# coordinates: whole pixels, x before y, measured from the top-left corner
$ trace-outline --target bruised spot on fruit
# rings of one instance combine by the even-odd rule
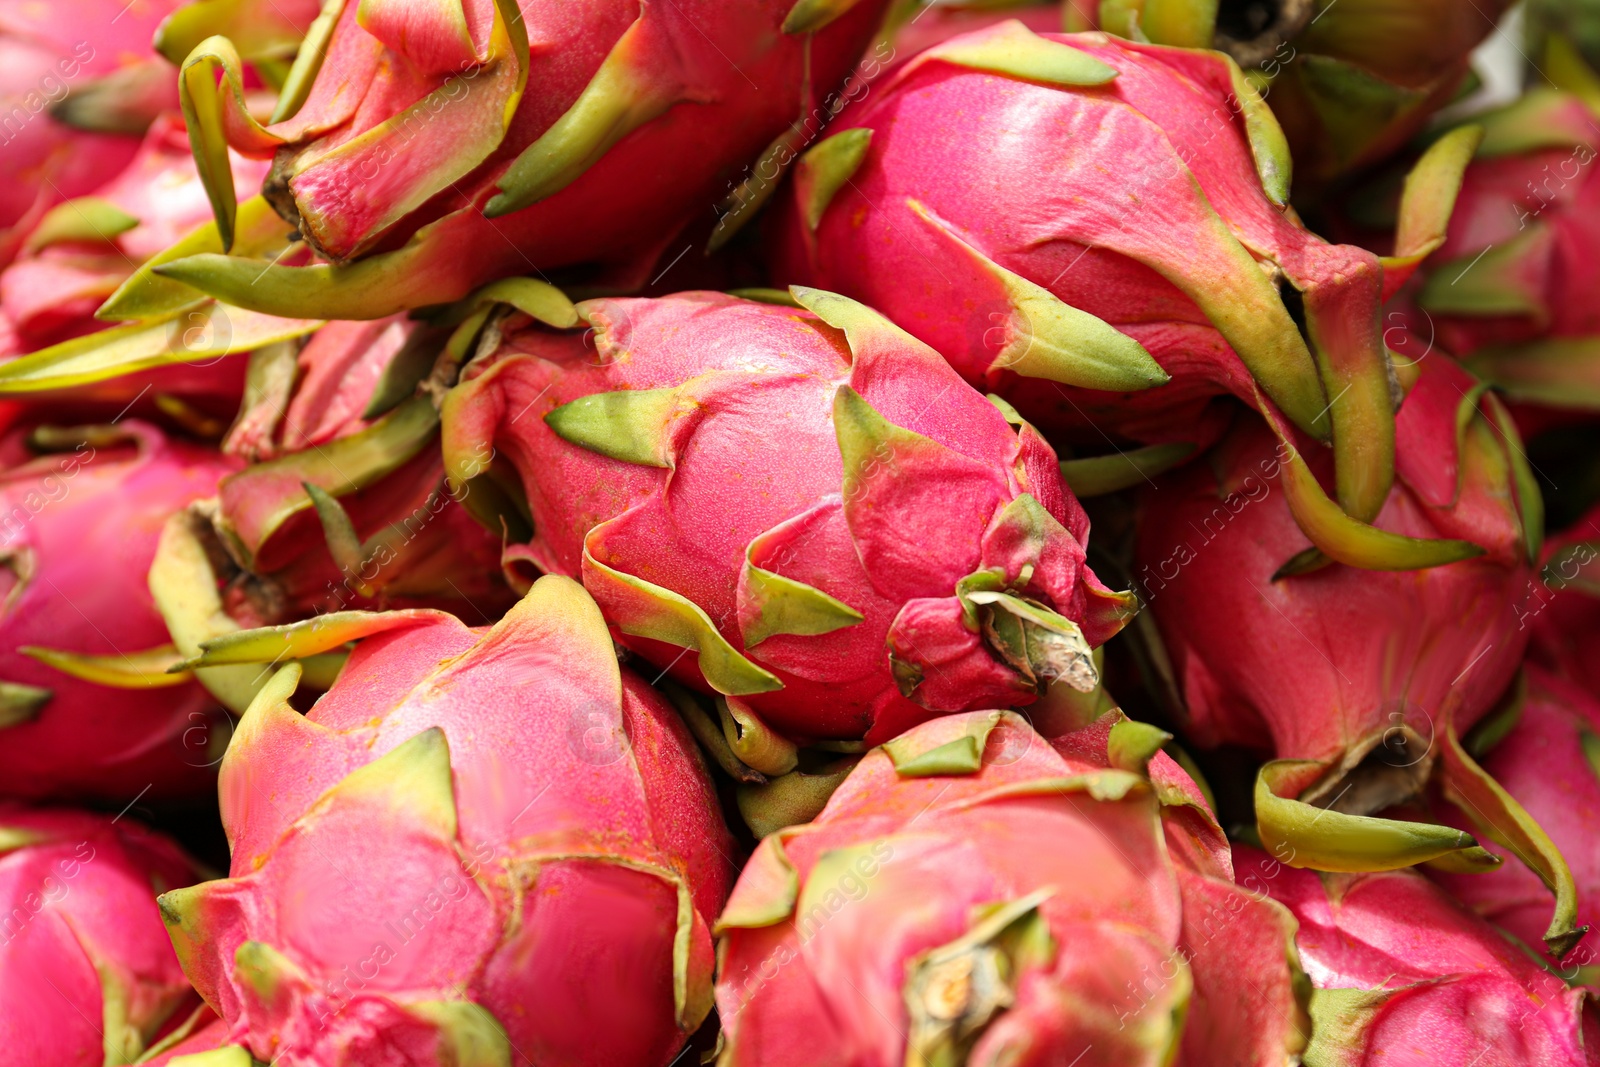
[[[1230,55],[1244,68],[1259,66],[1273,57],[1284,44],[1306,27],[1312,15],[1312,0],[1221,0],[1217,8],[1214,47]]]

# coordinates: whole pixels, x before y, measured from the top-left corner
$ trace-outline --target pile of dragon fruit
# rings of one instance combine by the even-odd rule
[[[0,1067],[1594,1067],[1600,1060],[1600,706],[1600,0],[0,0]]]

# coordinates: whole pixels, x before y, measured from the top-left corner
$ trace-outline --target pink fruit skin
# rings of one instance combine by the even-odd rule
[[[909,64],[839,114],[828,134],[860,128],[874,131],[864,161],[830,202],[814,235],[804,221],[802,186],[783,196],[772,225],[774,278],[818,286],[868,303],[946,356],[970,384],[1003,395],[1046,434],[1104,447],[1106,433],[1142,442],[1213,441],[1227,426],[1227,406],[1212,402],[1226,393],[1253,400],[1252,375],[1192,295],[1219,288],[1255,256],[1350,305],[1336,312],[1352,345],[1375,346],[1379,266],[1372,254],[1350,246],[1330,246],[1299,226],[1265,196],[1223,57],[1215,54],[1137,44],[1097,34],[1039,34],[1085,52],[1120,72],[1105,86],[1065,88],[1034,83],[934,60]],[[1168,383],[1130,394],[1084,389],[1018,375],[998,362],[1012,336],[1007,294],[959,248],[961,244],[1137,340],[1172,377]],[[988,30],[954,39],[974,43]],[[936,223],[910,206],[914,199]]]
[[[135,63],[162,64],[149,45],[159,21],[180,5],[178,0],[66,0],[42,4],[25,0],[5,0],[0,5],[0,169],[0,267],[15,254],[22,231],[54,203],[90,192],[124,167],[138,149],[138,136],[82,132],[53,119],[48,109],[92,81]],[[175,76],[170,91],[169,108],[177,105]]]
[[[0,853],[0,1064],[4,1067],[101,1067],[113,1047],[135,1057],[169,1019],[181,1019],[194,998],[163,927],[155,899],[158,893],[194,882],[195,867],[172,843],[125,818],[115,819],[62,809],[31,809],[0,802],[0,826],[20,839]],[[127,999],[127,1024],[137,1032],[131,1047],[101,1037],[107,1021],[103,1003],[119,987]]]
[[[1600,509],[1595,507],[1546,545],[1543,581],[1537,585],[1521,623],[1531,632],[1528,655],[1529,661],[1591,693],[1600,693],[1600,599],[1589,592],[1600,569]]]
[[[236,586],[226,598],[229,614],[246,626],[277,624],[316,613],[341,610],[435,607],[486,622],[502,613],[517,598],[500,574],[501,537],[470,517],[459,499],[445,492],[442,460],[434,438],[395,471],[340,499],[360,538],[369,538],[394,525],[403,531],[390,547],[350,574],[340,568],[328,551],[326,534],[312,509],[306,508],[272,530],[269,525],[289,503],[305,500],[301,467],[252,465],[219,485],[220,517],[251,552],[250,571],[271,585],[270,595],[260,596],[254,587]],[[311,335],[298,354],[299,374],[285,407],[280,396],[243,411],[222,447],[225,452],[259,463],[300,457],[325,468],[323,447],[368,429],[376,422],[363,414],[384,371],[424,324],[399,315],[372,321],[332,321]]]
[[[1316,989],[1391,990],[1393,994],[1347,1045],[1325,1050],[1321,1062],[1347,1067],[1497,1067],[1515,1065],[1582,1067],[1593,1062],[1594,1021],[1581,989],[1572,989],[1414,870],[1351,875],[1325,875],[1289,867],[1248,846],[1234,847],[1238,884],[1286,905],[1300,925],[1296,940],[1302,966]],[[1346,1010],[1337,1021],[1349,1022],[1354,1014]],[[1316,994],[1311,1009],[1317,1020]]]
[[[1425,744],[1436,737],[1449,710],[1460,734],[1492,707],[1517,669],[1529,634],[1520,622],[1529,602],[1531,573],[1501,437],[1479,419],[1460,454],[1456,446],[1456,410],[1473,381],[1450,360],[1436,357],[1421,362],[1421,376],[1397,414],[1397,481],[1375,525],[1411,536],[1464,538],[1487,549],[1481,557],[1426,570],[1403,572],[1365,571],[1339,565],[1273,582],[1273,572],[1308,545],[1279,491],[1276,441],[1254,419],[1232,432],[1207,463],[1176,473],[1148,492],[1136,556],[1146,601],[1159,627],[1189,718],[1186,726],[1198,744],[1237,744],[1276,758],[1334,761],[1357,758],[1406,726]],[[1326,455],[1306,453],[1315,473],[1327,478]]]
[[[425,266],[429,303],[454,299],[499,276],[596,260],[644,271],[678,230],[727,196],[770,142],[802,119],[814,134],[826,117],[822,99],[844,80],[883,13],[883,0],[862,0],[814,35],[780,31],[793,0],[694,0],[642,9],[632,0],[615,0],[576,7],[540,0],[518,0],[532,53],[525,92],[503,137],[475,170],[445,185],[435,177],[501,117],[466,113],[496,106],[493,70],[482,74],[464,50],[430,25],[359,25],[357,8],[347,6],[309,100],[294,118],[269,129],[289,139],[283,158],[335,149],[391,119],[463,69],[479,79],[463,97],[472,107],[435,109],[430,122],[414,123],[379,140],[382,149],[311,166],[289,181],[304,234],[335,262],[367,254],[376,242],[387,248],[444,216]],[[497,220],[482,214],[513,161],[569,110],[630,26],[636,29],[622,81],[651,99],[682,101],[619,141],[564,189]],[[485,54],[494,6],[491,0],[463,4],[475,53]],[[438,185],[443,190],[393,223],[384,220],[396,203]]]
[[[0,680],[52,690],[53,695],[31,720],[0,730],[0,794],[16,798],[91,797],[124,804],[148,787],[150,797],[193,794],[210,787],[217,757],[207,747],[220,740],[211,702],[198,683],[150,689],[110,688],[66,675],[18,651],[23,645],[91,655],[140,652],[171,643],[167,628],[151,601],[146,578],[165,519],[194,500],[210,495],[234,465],[215,451],[169,439],[147,424],[127,419],[117,426],[127,439],[33,458],[23,445],[28,429],[14,429],[0,441],[0,546],[7,555],[7,597],[0,623]]]
[[[108,324],[92,318],[95,310],[143,261],[167,248],[192,229],[211,220],[211,208],[196,169],[182,118],[171,112],[155,121],[125,168],[87,192],[138,220],[138,225],[106,242],[62,242],[22,255],[0,274],[0,311],[8,321],[14,350],[0,354],[18,354],[103,328]],[[245,186],[261,182],[268,164],[231,154],[235,182]]]
[[[259,700],[241,722],[220,774],[222,811],[232,850],[231,876],[163,899],[172,935],[196,988],[228,1024],[228,1040],[287,1067],[439,1063],[438,1033],[409,1007],[421,1001],[477,1002],[505,1027],[515,1064],[666,1065],[685,1039],[674,1020],[673,941],[681,920],[689,988],[708,998],[712,949],[708,926],[731,885],[732,846],[695,746],[671,706],[618,663],[598,612],[574,582],[548,577],[493,628],[471,629],[444,613],[418,612],[410,626],[369,637],[357,647],[334,687],[303,717],[280,701]],[[408,753],[431,739],[447,799],[431,798],[413,783],[395,794],[387,777],[358,788],[346,777],[410,742]],[[234,965],[241,943],[262,942],[285,959],[277,987],[253,985]]]
[[[1048,886],[1039,910],[1058,946],[1053,960],[1026,965],[1014,978],[1015,1003],[992,1019],[964,1063],[989,1064],[1283,1064],[1297,1052],[1304,1020],[1295,990],[1291,924],[1282,909],[1234,884],[1226,840],[1205,807],[1160,806],[1145,789],[1098,801],[1059,782],[1080,775],[1108,774],[1105,724],[1048,744],[1014,714],[1005,713],[986,740],[981,770],[969,776],[900,777],[882,748],[867,754],[816,820],[766,837],[742,875],[725,911],[717,998],[729,1067],[813,1064],[819,1048],[856,1067],[897,1067],[906,1062],[911,1019],[902,991],[915,956],[965,935],[979,905],[1012,902]],[[1162,1059],[1162,1042],[1142,1037],[1170,1010],[1185,978],[1194,982],[1175,1062]],[[994,712],[970,712],[923,724],[898,740],[935,744]],[[1162,754],[1150,773],[1199,796],[1192,782]],[[783,908],[784,866],[797,872],[798,897]],[[1206,847],[1194,848],[1189,814],[1205,826]]]
[[[1429,307],[1418,330],[1425,330],[1456,356],[1467,358],[1485,346],[1517,344],[1541,338],[1583,338],[1600,334],[1600,309],[1590,297],[1600,279],[1596,272],[1596,250],[1600,248],[1600,183],[1593,165],[1600,142],[1592,112],[1575,96],[1554,103],[1539,125],[1570,132],[1571,144],[1479,159],[1468,166],[1443,245],[1430,257],[1424,271],[1444,274],[1445,283],[1461,277],[1468,264],[1488,249],[1519,249],[1493,286],[1504,295],[1520,294],[1528,309],[1524,312],[1468,315]],[[1481,276],[1492,257],[1477,267]]]
[[[1115,633],[1127,616],[1083,562],[1089,520],[1061,481],[1054,453],[1033,430],[1015,431],[996,408],[963,384],[935,354],[895,329],[853,357],[843,336],[807,312],[710,293],[689,293],[658,300],[595,300],[579,305],[593,338],[534,329],[512,334],[493,361],[476,363],[444,407],[446,453],[490,446],[520,472],[534,522],[534,541],[507,552],[513,570],[580,575],[616,625],[626,606],[586,556],[679,593],[703,609],[725,639],[779,679],[784,688],[740,697],[765,723],[790,736],[885,739],[936,712],[1033,701],[1035,689],[963,626],[954,584],[979,568],[1000,567],[1013,582],[1029,560],[1038,562],[1025,592],[1079,623],[1092,646]],[[671,469],[615,460],[561,439],[544,420],[552,409],[592,393],[677,386],[702,380],[695,416],[674,422]],[[742,634],[755,608],[742,572],[748,546],[770,530],[753,562],[821,590],[862,613],[863,621],[819,635],[779,634],[746,649]],[[841,386],[852,385],[885,420],[936,441],[926,454],[869,461],[858,489],[846,491],[832,404]],[[685,682],[709,690],[693,650],[626,635],[627,645]],[[1002,522],[1003,510],[1027,492],[1050,513],[1032,543]],[[912,700],[902,696],[891,670],[890,652],[924,672]]]
[[[1600,928],[1600,769],[1591,755],[1594,735],[1600,734],[1600,704],[1589,691],[1533,666],[1527,668],[1528,693],[1518,724],[1481,760],[1484,767],[1525,809],[1549,836],[1569,865],[1578,891],[1577,926],[1589,926],[1592,932],[1562,960],[1564,975],[1569,967],[1593,965],[1598,959],[1592,939]],[[1485,841],[1483,846],[1507,858],[1500,868],[1479,876],[1432,874],[1463,904],[1530,945],[1539,946],[1549,922],[1551,895],[1535,875],[1497,842]]]

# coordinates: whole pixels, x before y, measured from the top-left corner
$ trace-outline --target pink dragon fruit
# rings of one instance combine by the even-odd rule
[[[216,499],[198,503],[168,529],[152,584],[179,649],[193,656],[202,641],[238,629],[285,623],[320,613],[350,609],[435,607],[488,623],[517,599],[500,574],[501,534],[486,529],[468,512],[469,494],[448,490],[438,443],[438,415],[430,398],[415,395],[415,379],[431,367],[449,342],[449,330],[397,316],[373,322],[333,322],[318,330],[297,353],[292,345],[274,345],[251,356],[249,396],[222,449],[253,463],[221,480]],[[199,676],[221,703],[242,714],[266,677],[258,671],[206,672]]]
[[[175,845],[129,821],[67,810],[32,810],[6,803],[0,806],[0,970],[0,1065],[7,1067],[88,1067],[132,1063],[195,999],[161,923],[155,895],[192,883],[197,874],[192,863]]]
[[[1472,79],[1470,56],[1510,5],[1510,0],[1362,0],[1354,4],[1333,0],[1269,0],[1241,3],[1209,0],[1099,0],[1099,27],[1134,39],[1194,48],[1215,48],[1230,54],[1247,72],[1284,127],[1302,185],[1321,191],[1335,178],[1386,158],[1423,129],[1433,114],[1459,96]]]
[[[288,628],[254,631],[211,643],[202,663],[235,663],[318,653],[365,634],[333,688],[304,717],[289,705],[301,671],[292,663],[275,675],[243,718],[221,768],[220,797],[232,855],[231,877],[166,894],[159,901],[186,973],[228,1026],[228,1039],[283,1067],[462,1064],[667,1065],[710,1009],[713,950],[709,926],[731,883],[730,841],[694,744],[671,706],[633,674],[620,668],[600,612],[576,582],[553,576],[541,579],[499,624],[475,630],[440,612],[346,613]]]
[[[211,492],[234,465],[213,451],[167,439],[155,428],[131,419],[116,426],[60,430],[14,426],[0,440],[0,547],[5,600],[0,629],[0,795],[27,798],[90,796],[125,804],[147,789],[151,797],[195,793],[210,787],[218,755],[207,748],[228,735],[213,728],[211,701],[189,676],[162,673],[179,656],[167,649],[167,631],[146,588],[146,576],[167,516]]]
[[[1238,884],[1286,905],[1299,925],[1295,939],[1301,963],[1314,988],[1310,996],[1311,1032],[1303,1062],[1334,1067],[1382,1064],[1386,1067],[1588,1067],[1594,1063],[1600,1027],[1581,990],[1570,988],[1416,872],[1400,870],[1377,873],[1321,875],[1291,868],[1252,848],[1235,848]]]
[[[1014,712],[977,711],[927,722],[866,755],[814,822],[765,836],[741,876],[721,917],[717,1001],[724,1039],[721,1067],[809,1065],[827,1048],[831,1062],[877,1067],[907,1064],[1036,1065],[1279,1064],[1298,1061],[1306,1022],[1290,919],[1281,907],[1234,884],[1228,845],[1194,783],[1156,748],[1166,735],[1113,714],[1091,731],[1047,744]]]
[[[1138,44],[1095,34],[1035,34],[1013,21],[947,41],[912,60],[837,117],[830,136],[804,155],[776,226],[775,276],[835,290],[868,303],[945,355],[968,382],[1004,396],[1049,436],[1103,442],[1107,433],[1144,443],[1210,442],[1227,422],[1227,393],[1259,405],[1263,391],[1300,429],[1335,445],[1339,503],[1351,517],[1368,523],[1383,504],[1393,476],[1393,417],[1378,305],[1436,239],[1449,212],[1450,178],[1466,160],[1458,137],[1428,156],[1409,199],[1397,256],[1386,263],[1354,246],[1330,246],[1304,229],[1288,209],[1289,161],[1281,129],[1234,63],[1224,55]],[[1316,542],[1338,558],[1339,547],[1318,533]],[[1303,310],[1309,346],[1289,305]]]
[[[1520,622],[1530,630],[1529,660],[1592,693],[1600,693],[1600,505],[1592,509],[1569,529],[1552,538],[1547,548],[1543,580],[1535,586],[1535,594]]]
[[[212,192],[225,251],[233,244],[234,187],[220,163],[225,144],[275,163],[264,193],[322,262],[297,266],[208,253],[164,263],[158,272],[243,307],[276,314],[365,319],[457,299],[494,278],[597,261],[636,282],[678,231],[724,196],[734,166],[759,156],[718,233],[723,237],[775,188],[776,175],[832,114],[827,98],[853,65],[883,12],[884,0],[699,0],[644,6],[629,0],[566,9],[522,0],[458,0],[424,6],[396,0],[329,4],[308,36],[306,55],[269,126],[260,126],[241,105],[238,56],[223,37],[203,41],[185,62],[181,81],[197,159]]]
[[[1528,667],[1526,698],[1517,706],[1515,723],[1495,730],[1502,739],[1485,739],[1488,751],[1482,765],[1546,831],[1571,868],[1577,924],[1593,927],[1600,918],[1600,727],[1600,704],[1591,692],[1537,668]],[[1551,905],[1550,892],[1534,874],[1517,864],[1506,864],[1496,871],[1479,875],[1434,875],[1459,900],[1491,922],[1530,944],[1537,943],[1545,928]],[[1568,967],[1584,967],[1589,984],[1599,987],[1596,949],[1586,940],[1562,961]],[[1491,842],[1485,846],[1500,854],[1509,855],[1507,848]]]
[[[1103,587],[1084,563],[1088,518],[1061,482],[1053,450],[1004,404],[991,404],[966,386],[938,355],[864,306],[832,294],[796,288],[803,311],[709,292],[656,300],[591,300],[577,305],[589,334],[510,329],[498,351],[469,365],[441,408],[447,470],[461,491],[496,482],[491,456],[502,456],[521,479],[535,536],[506,554],[513,575],[533,570],[579,576],[630,648],[681,680],[716,695],[732,719],[762,738],[884,740],[934,713],[1027,703],[1053,677],[1085,690],[1096,682],[1090,651],[1123,626],[1134,602]],[[793,745],[772,748],[778,774],[793,767]]]
[[[1174,474],[1147,493],[1136,551],[1141,584],[1169,663],[1167,679],[1191,737],[1200,745],[1236,744],[1272,758],[1256,783],[1256,817],[1264,843],[1289,849],[1295,864],[1329,870],[1368,870],[1412,864],[1452,853],[1457,864],[1492,865],[1498,861],[1453,827],[1368,817],[1420,797],[1438,764],[1449,787],[1483,807],[1498,829],[1507,832],[1504,799],[1489,803],[1482,793],[1493,790],[1456,741],[1493,706],[1519,666],[1528,633],[1518,624],[1528,600],[1542,522],[1541,503],[1504,409],[1451,360],[1436,354],[1410,367],[1418,375],[1398,414],[1397,483],[1377,521],[1384,530],[1465,538],[1480,547],[1478,557],[1421,572],[1383,573],[1336,566],[1288,578],[1275,572],[1307,542],[1282,499],[1289,467],[1271,432],[1253,420],[1236,428],[1206,462]],[[1558,940],[1572,937],[1569,914],[1550,933]],[[1549,876],[1555,878],[1560,857],[1540,856]]]
[[[141,264],[211,218],[210,207],[189,149],[183,123],[176,114],[167,114],[154,122],[128,166],[82,197],[54,206],[25,236],[23,255],[0,275],[0,307],[10,351],[0,348],[0,355],[16,355],[106,327],[93,317],[95,310]],[[266,174],[267,164],[231,154],[230,162],[236,181],[259,182]]]
[[[48,4],[28,0],[0,1],[0,149],[0,267],[17,252],[22,237],[55,203],[91,192],[130,161],[139,145],[137,137],[161,110],[177,105],[172,69],[149,49],[158,22],[178,5],[178,0],[60,0]]]
[[[1600,359],[1600,309],[1591,297],[1597,278],[1594,266],[1600,243],[1600,185],[1593,164],[1600,139],[1594,112],[1576,95],[1538,87],[1507,107],[1482,119],[1485,138],[1466,174],[1445,242],[1426,263],[1424,277],[1414,293],[1414,330],[1436,338],[1480,375],[1518,399],[1563,408],[1600,406],[1593,368]]]

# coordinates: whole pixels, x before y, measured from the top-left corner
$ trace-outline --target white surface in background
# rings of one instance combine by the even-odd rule
[[[1440,112],[1435,124],[1458,121],[1467,116],[1512,102],[1521,95],[1524,70],[1527,64],[1523,34],[1524,16],[1522,5],[1517,3],[1502,19],[1495,32],[1475,50],[1472,61],[1474,69],[1483,83],[1480,89],[1469,97]]]

